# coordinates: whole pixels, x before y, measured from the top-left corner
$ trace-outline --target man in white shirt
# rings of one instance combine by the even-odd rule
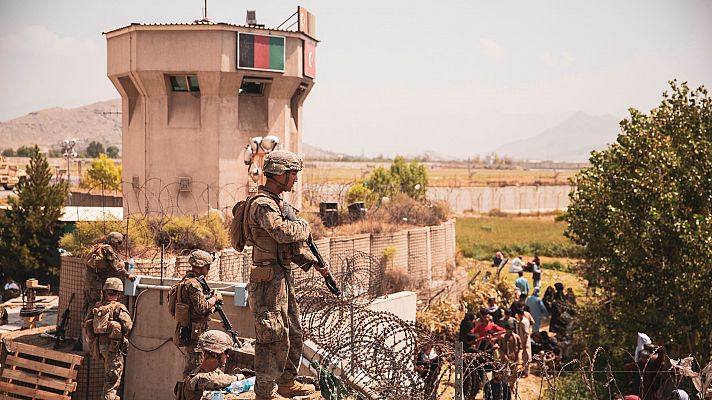
[[[510,266],[508,272],[511,273],[517,273],[521,271],[523,271],[524,262],[522,261],[522,257],[521,255],[517,257],[510,263]]]

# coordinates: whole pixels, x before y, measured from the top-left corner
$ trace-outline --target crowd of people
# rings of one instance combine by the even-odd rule
[[[569,344],[576,300],[576,296],[571,288],[566,289],[561,282],[557,282],[541,294],[542,272],[540,259],[536,256],[530,263],[525,263],[521,255],[512,260],[508,272],[518,275],[514,283],[515,299],[508,307],[497,304],[497,298],[491,296],[477,313],[467,312],[460,324],[458,338],[463,344],[464,352],[472,354],[471,361],[466,369],[463,387],[465,399],[473,399],[481,389],[484,393],[484,399],[510,399],[518,379],[525,378],[530,374],[534,355],[541,355],[540,359],[559,364],[566,355],[566,349]],[[509,261],[498,251],[493,260],[493,267],[503,268]],[[549,321],[548,328],[544,331],[542,327],[547,317]],[[531,282],[524,276],[525,272],[531,272]]]

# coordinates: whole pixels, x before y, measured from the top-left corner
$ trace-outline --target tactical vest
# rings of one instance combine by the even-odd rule
[[[267,231],[260,227],[256,219],[257,210],[261,206],[267,205],[277,210],[283,218],[281,202],[276,200],[271,196],[260,196],[252,200],[247,221],[251,233],[247,243],[253,246],[253,261],[255,265],[274,264],[285,266],[289,264],[294,256],[299,254],[301,246],[300,242],[281,244],[274,240]]]

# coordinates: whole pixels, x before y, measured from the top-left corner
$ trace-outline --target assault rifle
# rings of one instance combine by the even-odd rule
[[[55,340],[54,349],[58,349],[60,345],[61,341],[66,340],[66,327],[70,318],[70,309],[75,297],[75,293],[72,293],[68,304],[66,308],[63,312],[59,323],[55,332]]]
[[[328,266],[319,251],[311,235],[311,233],[305,242],[316,259],[320,270]],[[326,286],[329,291],[337,297],[341,295],[341,290],[339,289],[337,284],[330,272],[324,276]],[[295,210],[289,203],[285,202],[283,204],[284,209],[283,214],[289,221],[297,221]],[[304,272],[308,272],[311,267],[310,263]]]
[[[227,333],[230,334],[236,347],[241,347],[239,339],[238,332],[233,329],[232,325],[229,320],[222,308],[223,301],[218,299],[215,303],[215,311],[219,314],[224,328]],[[197,279],[201,286],[205,295],[209,298],[215,294],[213,290],[209,286],[204,276],[202,275],[197,278]]]

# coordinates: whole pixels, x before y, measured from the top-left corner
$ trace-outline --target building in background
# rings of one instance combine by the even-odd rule
[[[317,41],[314,37],[314,17],[301,8],[292,16],[298,18],[297,31],[264,28],[252,21],[246,26],[211,22],[207,19],[183,24],[133,24],[106,32],[108,76],[122,97],[122,150],[124,214],[200,214],[212,209],[228,210],[254,188],[243,159],[245,147],[253,136],[277,135],[283,148],[299,154],[301,150],[302,105],[313,87],[316,74],[314,54]]]

